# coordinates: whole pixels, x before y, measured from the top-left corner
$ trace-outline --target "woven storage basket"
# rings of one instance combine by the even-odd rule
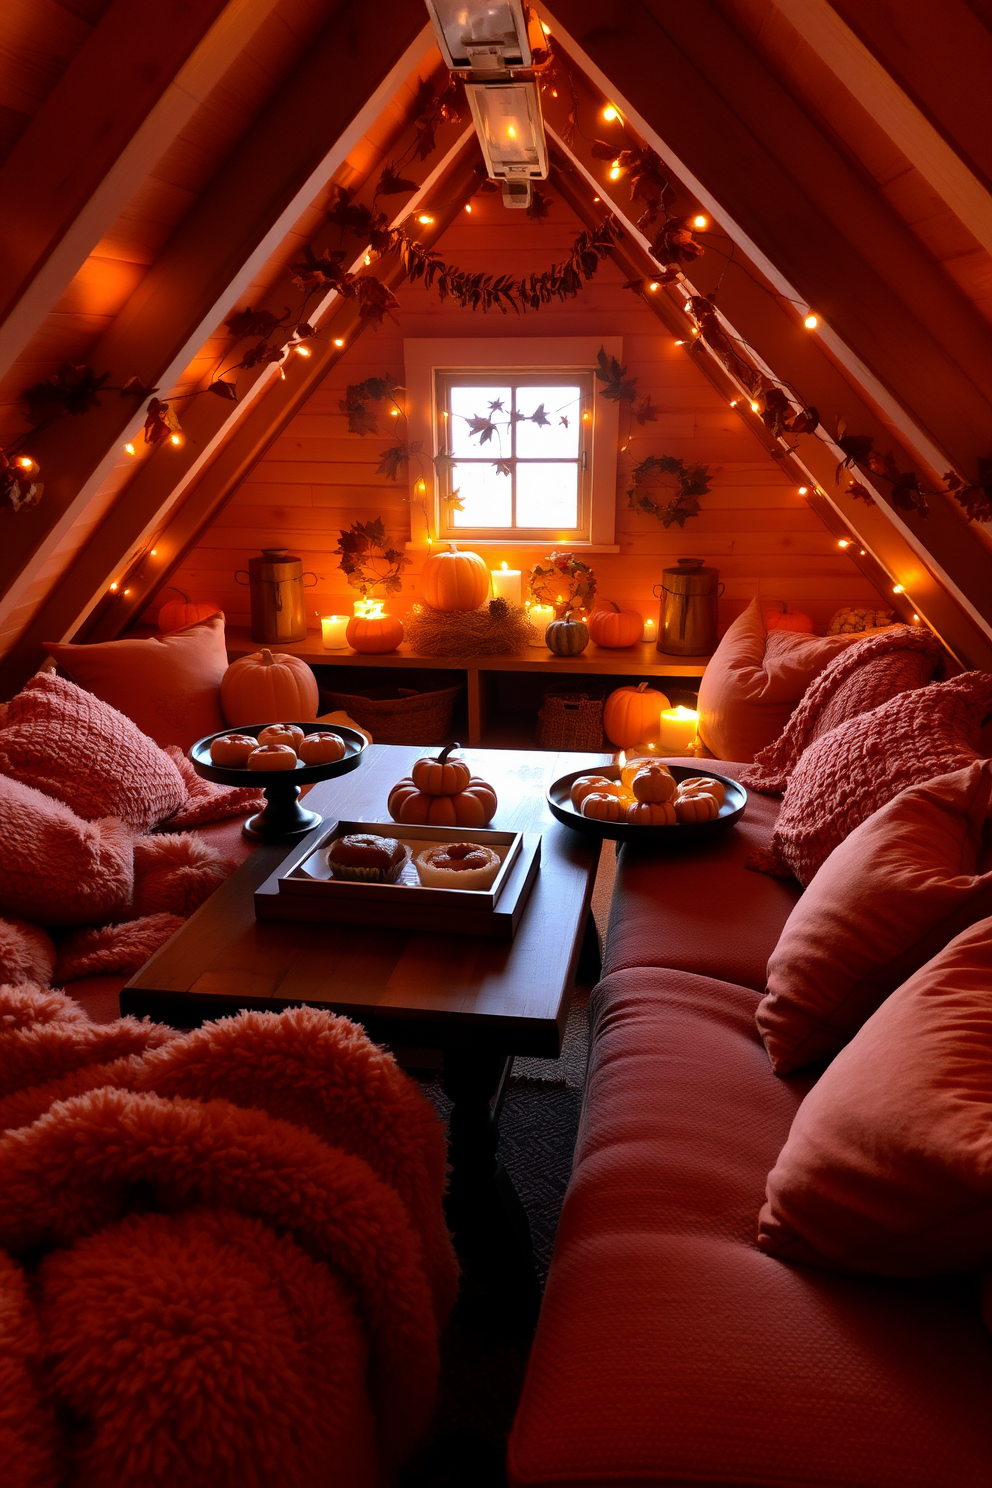
[[[461,687],[456,686],[435,691],[423,692],[403,688],[389,689],[371,689],[365,694],[350,694],[334,691],[324,692],[329,711],[343,709],[361,726],[368,729],[376,743],[427,745],[443,742],[450,732],[455,702]]]
[[[593,684],[581,693],[552,689],[545,692],[543,703],[538,715],[537,742],[543,748],[598,751],[604,748],[603,724],[604,689]]]

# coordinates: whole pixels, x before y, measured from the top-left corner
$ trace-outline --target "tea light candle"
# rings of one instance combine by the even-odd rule
[[[522,599],[522,571],[510,569],[504,560],[499,569],[491,570],[491,580],[492,594],[494,598],[503,598],[512,604],[519,605]]]
[[[320,616],[323,649],[328,650],[346,649],[347,645],[346,632],[350,617],[346,615]]]
[[[645,619],[643,630],[643,641],[654,642],[657,640],[657,622],[652,618]]]
[[[375,601],[362,597],[354,602],[353,607],[353,615],[361,617],[365,616],[369,609],[369,607],[374,605]]]
[[[530,641],[531,646],[545,646],[545,635],[547,627],[555,619],[555,608],[551,605],[532,605],[528,612],[528,618],[536,633]]]
[[[662,711],[660,719],[659,738],[659,750],[662,755],[690,754],[694,751],[698,722],[698,712],[681,706]]]

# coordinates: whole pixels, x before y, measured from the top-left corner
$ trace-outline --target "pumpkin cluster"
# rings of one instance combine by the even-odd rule
[[[583,816],[595,820],[653,827],[671,826],[711,820],[718,816],[725,796],[724,785],[712,778],[700,776],[690,778],[677,784],[668,767],[662,761],[648,760],[624,768],[618,781],[599,775],[582,776],[573,783],[570,794],[571,804]]]
[[[410,776],[402,779],[392,788],[388,798],[388,811],[397,823],[453,827],[485,827],[492,819],[498,806],[494,788],[479,777],[472,776],[469,765],[460,757],[452,757],[452,751],[461,747],[456,743],[444,749],[439,755],[422,758],[415,763]]]

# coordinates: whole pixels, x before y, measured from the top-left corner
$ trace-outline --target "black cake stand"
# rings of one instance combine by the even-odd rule
[[[345,745],[345,755],[337,761],[308,766],[298,761],[294,771],[251,771],[244,767],[224,767],[213,763],[210,756],[210,747],[214,739],[235,733],[256,737],[268,724],[233,726],[201,739],[190,748],[188,756],[197,774],[215,783],[263,790],[267,801],[263,810],[248,820],[241,829],[246,837],[263,842],[284,842],[299,839],[322,821],[320,814],[303,808],[299,803],[300,787],[349,773],[360,765],[367,741],[357,730],[342,725],[301,722],[293,726],[301,728],[305,734],[329,732],[338,735]]]

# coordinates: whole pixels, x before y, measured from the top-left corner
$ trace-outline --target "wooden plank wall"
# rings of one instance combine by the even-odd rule
[[[520,317],[476,314],[440,305],[435,292],[408,286],[399,291],[400,319],[362,336],[271,449],[174,576],[176,586],[193,596],[219,600],[232,624],[248,624],[248,593],[233,577],[262,546],[287,545],[319,579],[307,598],[312,626],[318,613],[350,611],[352,599],[334,551],[342,527],[381,515],[397,547],[409,537],[408,487],[375,474],[379,459],[401,421],[382,413],[380,436],[351,436],[337,406],[347,384],[389,372],[403,379],[403,337],[541,335],[624,336],[624,359],[639,386],[664,411],[658,422],[635,428],[629,449],[618,461],[618,554],[593,554],[600,594],[654,615],[658,605],[651,592],[665,567],[681,556],[698,556],[717,566],[726,585],[720,624],[726,626],[756,593],[807,609],[821,629],[841,604],[881,602],[781,471],[743,427],[739,418],[633,294],[622,288],[622,274],[608,261],[577,300]],[[469,271],[530,273],[566,256],[579,223],[552,191],[551,215],[540,224],[503,208],[498,197],[481,195],[439,243],[442,256]],[[625,494],[631,467],[651,452],[709,464],[713,483],[699,516],[668,532],[653,518],[629,511]],[[526,571],[547,549],[509,546],[484,552]],[[415,566],[388,608],[401,615],[418,595]]]

